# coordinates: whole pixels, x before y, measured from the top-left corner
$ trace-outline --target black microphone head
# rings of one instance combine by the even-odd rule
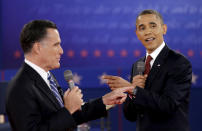
[[[73,79],[73,75],[71,70],[67,70],[65,71],[64,72],[64,77],[67,82]]]
[[[144,61],[140,61],[138,62],[137,63],[137,72],[142,75],[145,69],[145,62]]]

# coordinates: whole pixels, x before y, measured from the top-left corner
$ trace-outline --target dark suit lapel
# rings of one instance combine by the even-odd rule
[[[61,108],[61,107],[57,100],[50,89],[46,83],[38,73],[28,65],[25,63],[24,65],[24,69],[28,72],[29,76],[35,81],[35,84],[36,88],[46,95],[47,97],[53,104],[57,109]]]
[[[52,92],[47,85],[43,80],[41,81],[42,80],[38,80],[36,85],[39,89],[40,90],[50,99],[55,106],[55,107],[59,109],[60,107],[61,109],[61,107],[58,101],[55,96],[54,96]]]
[[[166,45],[159,54],[154,62],[153,67],[152,65],[152,69],[151,69],[146,82],[146,86],[145,88],[151,87],[149,86],[151,85],[153,80],[154,80],[156,76],[162,68],[165,63],[165,58],[166,60],[169,50],[170,49],[166,46],[168,45]]]

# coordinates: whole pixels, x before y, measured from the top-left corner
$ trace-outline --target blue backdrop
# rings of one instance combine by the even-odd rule
[[[145,51],[143,45],[138,41],[134,32],[135,28],[135,20],[138,13],[144,9],[156,9],[163,15],[165,23],[168,25],[168,31],[165,37],[165,41],[169,47],[178,51],[185,55],[192,62],[194,79],[193,82],[194,86],[198,87],[202,87],[201,77],[202,73],[201,62],[202,56],[202,39],[200,31],[202,31],[202,1],[196,0],[191,1],[187,0],[164,1],[160,0],[153,1],[149,0],[142,1],[134,0],[72,0],[37,0],[31,1],[23,0],[19,1],[7,0],[2,0],[1,3],[1,42],[0,59],[1,57],[0,68],[2,71],[6,70],[6,71],[1,73],[1,80],[9,80],[13,74],[10,74],[8,79],[6,76],[7,70],[11,69],[15,70],[19,68],[24,58],[19,41],[19,34],[24,24],[34,19],[48,19],[54,21],[58,26],[62,41],[62,45],[64,52],[61,62],[62,70],[56,71],[59,76],[63,74],[63,70],[70,69],[81,78],[79,82],[81,87],[91,87],[102,86],[98,77],[105,72],[107,74],[120,75],[126,78],[129,77],[131,65],[140,57],[145,55]],[[63,80],[61,79],[62,86],[65,86]]]
[[[65,89],[67,87],[63,77],[64,70],[69,69],[73,71],[74,77],[74,81],[82,88],[108,88],[100,78],[104,74],[119,75],[129,80],[130,71],[132,64],[140,57],[145,55],[145,50],[141,43],[138,41],[134,32],[135,28],[135,20],[138,13],[144,9],[155,9],[163,15],[164,21],[168,26],[168,31],[165,37],[165,42],[169,47],[182,53],[191,61],[193,68],[192,88],[202,88],[202,39],[201,35],[202,27],[202,1],[200,0],[144,0],[145,1],[137,0],[65,0],[20,0],[16,1],[10,0],[1,0],[0,3],[0,29],[0,81],[8,81],[13,77],[23,61],[24,57],[19,42],[19,34],[24,24],[34,19],[48,19],[54,21],[58,26],[62,40],[61,44],[64,50],[64,53],[61,60],[61,68],[53,71],[62,87]]]

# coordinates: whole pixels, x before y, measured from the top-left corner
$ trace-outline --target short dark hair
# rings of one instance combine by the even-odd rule
[[[139,16],[150,14],[154,14],[155,15],[159,18],[160,18],[162,26],[164,23],[163,18],[161,14],[155,10],[149,9],[146,10],[143,10],[143,11],[139,13],[136,19],[136,24],[137,22],[137,20]]]
[[[46,36],[47,32],[47,28],[50,28],[57,29],[57,28],[56,24],[51,21],[47,20],[34,20],[30,22],[26,24],[25,24],[21,32],[20,36],[20,40],[21,46],[23,50],[24,53],[27,53],[32,49],[33,45],[35,42],[39,42],[41,40]]]

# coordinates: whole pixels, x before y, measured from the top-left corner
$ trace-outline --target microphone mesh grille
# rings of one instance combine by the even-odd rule
[[[66,81],[72,80],[73,79],[73,75],[71,70],[68,70],[64,71],[64,77]]]
[[[144,72],[145,68],[145,63],[143,61],[139,61],[137,64],[137,71],[140,72]]]

